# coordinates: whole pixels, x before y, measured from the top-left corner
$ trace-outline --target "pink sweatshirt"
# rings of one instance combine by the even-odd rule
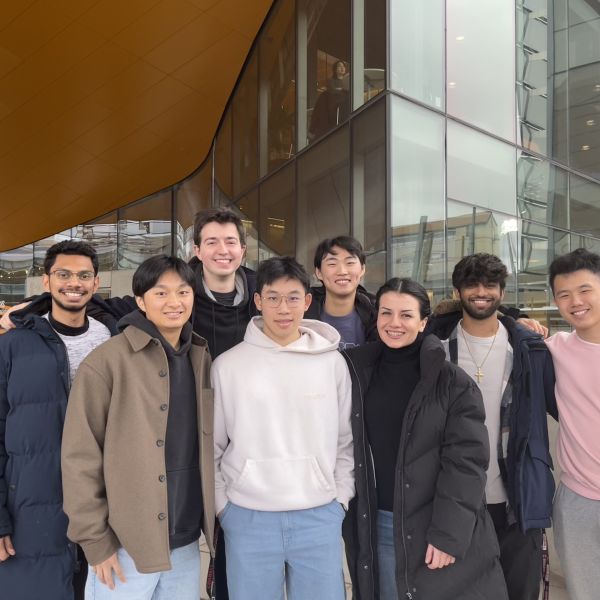
[[[589,499],[600,500],[600,345],[582,340],[575,332],[570,333],[560,332],[547,339],[547,344],[552,354],[556,375],[556,383],[555,390],[560,420],[557,448],[558,461],[562,470],[561,481],[574,492]]]

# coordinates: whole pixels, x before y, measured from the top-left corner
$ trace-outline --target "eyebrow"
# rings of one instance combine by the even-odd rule
[[[415,309],[403,309],[399,311],[402,314],[413,314],[415,311]],[[392,311],[394,309],[386,307],[382,305],[380,305],[380,309]]]
[[[592,283],[587,283],[587,282],[580,285],[575,288],[577,290],[584,288],[590,288],[594,287]],[[555,292],[555,295],[571,291],[571,290],[566,288],[564,289],[560,289]]]
[[[228,240],[234,240],[239,241],[239,238],[235,236],[231,235],[232,236],[227,236],[224,238],[216,236],[212,236],[204,238],[203,239],[204,241],[215,240],[223,239]]]

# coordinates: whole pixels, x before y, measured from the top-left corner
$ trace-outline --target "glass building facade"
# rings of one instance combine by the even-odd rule
[[[87,240],[97,248],[101,265],[101,293],[112,296],[129,293],[132,270],[149,255],[167,251],[187,259],[193,255],[192,225],[195,212],[209,206],[228,206],[242,217],[248,236],[246,264],[252,268],[269,256],[293,254],[310,269],[316,244],[323,238],[350,233],[361,241],[368,255],[365,285],[372,290],[390,276],[410,276],[422,282],[436,302],[451,292],[450,276],[455,263],[467,253],[483,251],[499,255],[511,271],[506,298],[553,328],[560,326],[547,285],[547,267],[555,256],[581,246],[600,253],[600,3],[583,0],[277,0],[260,31],[223,116],[208,157],[195,173],[173,186],[90,222],[0,255],[0,299],[11,304],[38,290],[44,251],[51,243],[68,238]]]

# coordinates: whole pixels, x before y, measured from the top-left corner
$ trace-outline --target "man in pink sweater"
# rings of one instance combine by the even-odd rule
[[[556,546],[562,563],[571,600],[594,600],[600,591],[600,457],[600,256],[581,248],[555,259],[550,266],[550,284],[560,315],[574,328],[571,333],[559,332],[546,341],[552,354],[556,373],[556,397],[560,418],[560,425],[557,448],[557,457],[562,470],[561,483],[555,496],[553,517]]]

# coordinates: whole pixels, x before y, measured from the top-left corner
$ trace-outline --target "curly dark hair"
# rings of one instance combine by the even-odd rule
[[[476,253],[462,258],[456,265],[453,271],[452,278],[453,287],[458,290],[479,283],[498,283],[501,290],[505,289],[508,272],[506,267],[502,261],[496,256],[488,253]]]
[[[581,270],[588,270],[600,277],[600,255],[592,252],[584,248],[578,248],[569,253],[558,257],[554,259],[549,268],[549,284],[554,294],[554,281],[556,276],[575,272]]]
[[[65,240],[51,246],[46,252],[43,265],[45,274],[48,275],[54,265],[59,254],[84,256],[90,258],[93,266],[94,275],[98,275],[99,263],[96,251],[91,245],[85,242],[72,240]]]

